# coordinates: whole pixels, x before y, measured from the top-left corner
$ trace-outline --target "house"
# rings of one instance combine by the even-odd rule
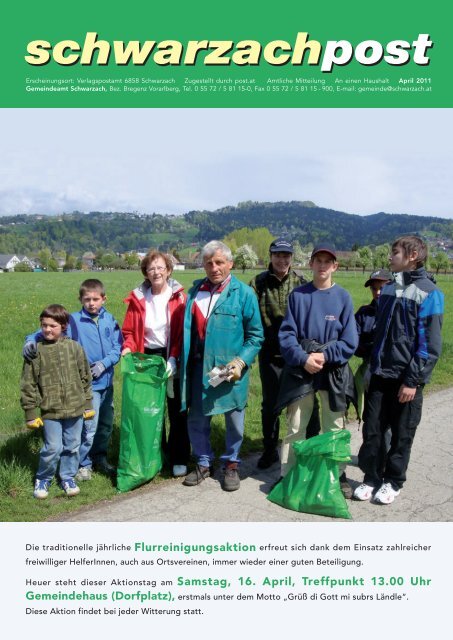
[[[0,271],[6,272],[13,271],[15,266],[22,261],[16,255],[10,254],[0,254]]]
[[[21,263],[25,263],[32,269],[34,269],[36,266],[36,262],[28,258],[27,256],[23,255],[22,256],[18,256]]]
[[[96,255],[92,252],[87,252],[83,253],[82,260],[82,264],[85,268],[92,269],[94,265],[94,260],[96,259]]]
[[[176,271],[184,271],[185,269],[185,265],[178,260],[173,254],[169,253],[167,254],[171,260],[173,264],[173,270]]]

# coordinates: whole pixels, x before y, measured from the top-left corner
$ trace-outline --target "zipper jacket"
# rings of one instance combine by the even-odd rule
[[[152,285],[146,280],[138,287],[132,291],[124,301],[128,306],[122,328],[122,332],[124,340],[123,348],[129,348],[133,352],[144,352],[145,336],[145,319],[146,315],[145,298],[145,293]],[[186,296],[183,288],[181,284],[175,280],[170,278],[167,283],[172,288],[172,293],[167,306],[167,322],[170,328],[169,337],[167,344],[167,358],[172,356],[178,359],[181,352],[184,312],[186,301]]]
[[[275,275],[272,268],[272,264],[270,264],[267,271],[262,272],[253,278],[249,284],[254,290],[258,298],[258,302],[264,331],[264,337],[263,350],[273,355],[280,355],[280,347],[278,339],[278,333],[287,309],[288,296],[293,289],[307,283],[303,276],[299,275],[291,269],[281,280]]]
[[[223,289],[214,306],[207,322],[203,356],[202,406],[204,415],[214,415],[237,409],[241,410],[246,406],[249,382],[249,370],[262,345],[263,339],[262,324],[255,291],[232,275],[228,286]],[[184,320],[184,336],[181,360],[181,399],[182,411],[190,405],[191,381],[191,350],[193,346],[192,339],[193,307],[200,287],[207,281],[205,279],[195,281],[189,292]],[[216,366],[224,366],[235,358],[240,358],[248,366],[243,370],[241,378],[233,383],[223,383],[213,388],[209,383],[209,372]]]
[[[390,379],[401,379],[402,383],[411,388],[429,382],[432,371],[441,353],[441,331],[444,307],[444,296],[427,274],[423,267],[410,272],[402,272],[395,275],[395,281],[385,285],[379,298],[373,349],[371,359],[371,373]]]
[[[119,361],[122,347],[122,336],[120,328],[114,317],[102,306],[99,313],[94,318],[83,308],[79,311],[70,314],[70,321],[65,334],[80,344],[83,348],[90,364],[99,361],[104,364],[105,370],[92,384],[93,390],[100,391],[113,385],[114,365]],[[39,341],[43,339],[41,331],[37,331],[34,335],[27,336],[26,340]]]
[[[41,414],[42,419],[59,420],[81,416],[87,410],[92,409],[91,373],[84,349],[75,341],[67,337],[63,337],[55,342],[37,342],[37,357],[29,362],[24,360],[21,382],[21,405],[24,410],[27,421],[33,420]]]

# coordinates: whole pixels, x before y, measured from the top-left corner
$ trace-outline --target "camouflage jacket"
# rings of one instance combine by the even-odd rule
[[[43,419],[59,420],[81,416],[85,411],[92,408],[91,372],[84,350],[78,343],[66,337],[53,342],[39,342],[37,346],[38,350],[37,357],[30,362],[24,360],[21,382],[21,404],[27,421],[35,419],[39,414],[38,408]]]
[[[280,353],[278,334],[282,321],[285,315],[287,304],[289,294],[294,288],[307,283],[303,276],[297,274],[294,270],[290,270],[286,276],[281,280],[274,274],[270,263],[268,270],[259,274],[252,279],[249,284],[255,291],[258,298],[259,307],[263,326],[265,339],[262,348],[272,355],[276,355]]]

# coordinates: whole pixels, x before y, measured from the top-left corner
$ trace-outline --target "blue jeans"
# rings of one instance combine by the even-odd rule
[[[192,451],[199,465],[206,467],[210,466],[215,457],[210,444],[211,420],[212,416],[204,415],[202,409],[202,363],[197,363],[193,369],[191,379],[191,402],[187,420],[189,436],[192,447]],[[225,440],[225,452],[220,459],[224,462],[239,462],[239,452],[243,441],[245,409],[228,411],[224,413],[226,429]]]
[[[91,419],[85,420],[83,425],[80,452],[80,467],[84,467],[91,468],[94,463],[106,458],[108,446],[113,428],[113,418],[114,414],[113,403],[113,386],[109,386],[108,388],[100,391],[93,390],[93,408],[95,411],[95,416]]]
[[[78,469],[79,461],[79,451],[81,438],[83,419],[81,415],[80,417],[58,420],[44,419],[43,436],[44,440],[44,444],[40,452],[40,459],[36,479],[41,480],[47,480],[50,482],[56,473],[59,462],[60,464],[59,471],[60,481],[66,481],[75,477]]]

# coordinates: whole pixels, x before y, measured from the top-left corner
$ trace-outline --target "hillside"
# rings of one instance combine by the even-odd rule
[[[389,242],[399,235],[412,232],[433,237],[453,238],[453,220],[426,216],[381,213],[365,216],[361,216],[319,207],[311,202],[246,202],[212,211],[191,211],[181,216],[146,215],[137,213],[109,212],[74,213],[57,216],[18,215],[0,218],[0,253],[32,254],[44,248],[54,251],[63,250],[69,253],[79,255],[86,251],[109,250],[116,252],[145,249],[151,246],[179,249],[190,244],[202,244],[212,239],[223,237],[235,229],[243,227],[267,227],[274,236],[284,234],[303,245],[323,241],[333,243],[340,250],[349,250],[354,245],[375,245]]]

